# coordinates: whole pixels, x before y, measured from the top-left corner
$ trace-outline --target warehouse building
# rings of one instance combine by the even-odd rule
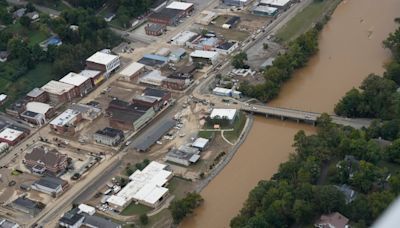
[[[211,64],[216,64],[218,59],[219,55],[217,52],[213,51],[208,51],[196,50],[190,54],[190,58],[192,62],[198,63]]]
[[[110,54],[105,51],[100,51],[98,52],[97,52],[91,56],[86,60],[86,65],[88,69],[94,70],[98,70],[104,72],[105,72],[106,77],[107,77],[120,66],[120,57],[116,55]]]
[[[259,5],[259,6],[254,7],[252,13],[253,11],[253,14],[261,16],[271,16],[269,17],[275,16],[278,12],[278,8],[263,5]]]
[[[183,59],[185,57],[186,53],[185,49],[181,48],[180,48],[173,50],[170,54],[169,56],[169,60],[176,63]]]
[[[46,92],[49,96],[50,101],[55,104],[61,104],[70,101],[78,96],[78,95],[75,89],[75,87],[76,86],[65,83],[57,81],[52,80],[45,85],[41,88],[41,89]]]
[[[150,207],[155,208],[161,204],[166,198],[168,194],[168,189],[164,187],[173,176],[172,172],[166,170],[167,166],[157,162],[153,161],[142,170],[143,171],[137,170],[129,177],[130,182],[120,191],[116,194],[107,199],[107,203],[113,208],[118,211],[121,211],[128,205],[133,201]]]
[[[262,5],[267,6],[278,8],[280,10],[284,10],[288,8],[289,8],[290,4],[292,0],[260,0],[259,5],[264,6]]]
[[[134,148],[139,152],[145,152],[149,150],[151,146],[165,134],[169,131],[176,125],[176,121],[168,119],[167,119],[157,125],[157,128],[151,130],[151,131],[141,135],[136,139],[132,142],[133,148]]]
[[[168,62],[168,58],[163,56],[152,54],[146,54],[137,62],[151,67],[160,67],[164,65]]]
[[[200,151],[204,151],[207,147],[209,144],[209,139],[198,137],[200,138],[198,138],[192,143],[192,147],[199,149]]]
[[[187,42],[190,42],[195,39],[198,35],[197,33],[189,31],[184,31],[180,33],[171,38],[171,44],[174,45],[181,46],[185,46]]]
[[[195,163],[199,160],[200,156],[199,154],[200,152],[197,148],[185,146],[182,146],[177,149],[172,149],[167,153],[166,158],[167,161],[186,166],[190,166],[190,165]]]
[[[216,51],[220,54],[227,55],[231,54],[234,51],[239,47],[239,43],[234,41],[229,41],[225,42],[216,47],[215,50]]]
[[[107,127],[103,129],[96,131],[96,132],[93,136],[95,142],[110,146],[116,146],[120,144],[124,139],[124,134],[122,130]]]
[[[233,123],[237,115],[237,110],[235,109],[222,109],[216,108],[214,109],[213,109],[210,115],[210,118],[213,119],[225,119],[229,120],[230,123]]]
[[[82,97],[89,93],[93,88],[92,82],[91,82],[90,78],[83,76],[79,74],[73,73],[75,72],[71,72],[69,73],[61,79],[58,81],[69,84],[74,86],[77,94]]]

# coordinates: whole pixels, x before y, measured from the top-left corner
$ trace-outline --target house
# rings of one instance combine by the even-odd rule
[[[132,63],[126,67],[121,71],[119,73],[123,78],[123,79],[127,81],[131,81],[135,79],[144,73],[146,69],[145,70],[145,65],[137,62],[134,62]]]
[[[29,101],[43,102],[43,103],[48,101],[49,98],[47,93],[43,90],[39,88],[34,88],[29,93],[28,92],[26,96]]]
[[[116,14],[110,12],[108,13],[104,16],[104,20],[107,22],[111,22],[116,16]]]
[[[162,105],[163,106],[167,104],[171,98],[171,92],[165,90],[153,88],[149,88],[149,87],[143,91],[143,95],[153,97],[160,99],[160,102]]]
[[[213,119],[226,119],[232,124],[235,119],[237,115],[237,110],[235,109],[224,109],[217,108],[213,109],[210,115],[210,118]]]
[[[157,24],[149,23],[151,24],[147,24],[144,29],[145,29],[145,33],[148,35],[155,36],[161,36],[166,30],[166,25],[164,24]]]
[[[184,146],[182,146],[177,149],[172,149],[167,153],[166,158],[167,161],[186,166],[188,166],[192,164],[197,162],[199,160],[200,156],[199,154],[200,152],[197,148]]]
[[[150,207],[155,208],[163,202],[166,198],[168,194],[169,190],[165,187],[173,175],[172,172],[166,170],[167,165],[153,161],[142,170],[136,170],[129,178],[130,182],[116,194],[107,199],[107,202],[112,209],[119,211],[121,211],[128,205],[133,201],[137,202]]]
[[[50,126],[53,132],[57,133],[58,134],[65,134],[63,133],[73,134],[78,130],[77,128],[77,124],[82,120],[82,116],[80,112],[75,111],[71,109],[67,109],[62,113],[50,122]]]
[[[198,138],[192,143],[192,147],[199,149],[200,151],[204,151],[207,147],[209,143],[209,139],[198,137],[200,138]]]
[[[181,17],[180,12],[180,10],[174,9],[165,8],[161,10],[162,11],[152,13],[148,18],[149,22],[156,24],[161,24],[167,26],[175,26],[178,24]]]
[[[106,77],[107,77],[120,66],[120,59],[118,55],[114,55],[109,53],[106,52],[108,51],[98,51],[87,59],[86,60],[86,65],[88,69],[92,70],[96,70],[100,71],[105,72]]]
[[[68,159],[67,155],[58,152],[57,150],[53,149],[49,150],[48,148],[39,147],[35,147],[32,151],[33,152],[25,154],[24,163],[27,167],[31,168],[33,171],[38,170],[43,170],[47,171],[53,174],[56,174],[65,171],[68,165]],[[44,168],[39,168],[39,167],[43,167]]]
[[[75,87],[76,93],[78,96],[82,97],[89,93],[89,92],[93,90],[93,85],[90,78],[84,76],[80,74],[77,74],[73,72],[71,72],[59,80],[61,82],[72,85]]]
[[[348,204],[355,200],[356,196],[356,192],[349,186],[345,184],[344,184],[340,186],[334,186],[341,192],[342,192],[345,197],[346,204]]]
[[[158,70],[153,70],[139,78],[139,83],[140,83],[152,86],[161,86],[163,81],[164,79],[165,81],[166,77],[161,75],[161,72]]]
[[[169,60],[176,63],[177,62],[179,62],[186,54],[186,53],[185,49],[181,48],[179,48],[177,49],[172,51],[170,55],[169,56]]]
[[[39,191],[52,196],[52,197],[56,197],[60,195],[64,192],[68,185],[68,182],[57,177],[50,177],[46,176],[36,181],[31,185],[32,189]]]
[[[168,63],[168,58],[166,57],[154,54],[145,54],[138,62],[145,65],[152,67],[160,67]]]
[[[74,208],[64,214],[59,220],[59,224],[61,227],[72,228],[80,228],[83,224],[85,217],[83,214],[79,213],[79,208]]]
[[[38,19],[39,19],[39,13],[35,11],[31,12],[30,12],[25,15],[26,16],[32,21],[34,21]]]
[[[193,40],[194,39],[199,36],[197,33],[189,31],[184,31],[180,33],[179,33],[172,38],[171,39],[171,43],[172,45],[181,46],[185,46],[187,42],[192,42]]]
[[[0,51],[0,62],[4,62],[2,63],[6,62],[10,53],[7,51]]]
[[[239,46],[238,42],[231,41],[227,41],[219,45],[215,48],[215,52],[216,51],[221,54],[225,55],[229,55],[230,54],[238,48]]]
[[[255,7],[254,6],[253,11],[252,9],[253,14],[261,16],[268,16],[272,17],[278,14],[278,8],[274,7],[272,7],[265,5],[259,5]]]
[[[10,146],[13,146],[20,142],[24,137],[25,139],[26,134],[25,132],[8,127],[4,128],[0,131],[0,142],[6,143]]]
[[[332,213],[327,215],[321,215],[321,216],[314,224],[315,227],[320,228],[347,228],[348,226],[349,219],[337,212]]]
[[[223,0],[223,2],[225,5],[232,6],[242,7],[245,6],[251,2],[251,0]]]
[[[24,197],[20,197],[18,198],[10,204],[11,207],[17,210],[30,215],[33,217],[40,213],[44,208],[46,205],[42,204],[44,203],[34,201],[29,199],[29,198]]]
[[[53,46],[61,46],[62,44],[62,40],[57,36],[52,36],[47,39],[43,41],[39,44],[41,48],[45,51],[49,50],[48,49],[48,46],[52,45]]]
[[[106,128],[96,131],[93,137],[95,141],[95,142],[110,146],[116,146],[124,140],[124,134],[122,130],[106,127]]]
[[[222,28],[229,29],[234,28],[240,21],[240,17],[238,16],[233,16],[229,18],[222,26]]]
[[[93,88],[97,87],[98,86],[105,80],[105,76],[104,75],[101,71],[95,70],[86,70],[88,69],[81,71],[79,74],[85,77],[90,78],[90,79],[92,83]]]
[[[190,60],[193,62],[197,63],[212,64],[216,64],[218,59],[219,55],[217,52],[213,51],[206,51],[200,50],[196,50],[190,54]]]
[[[47,93],[51,102],[55,104],[61,104],[70,101],[78,96],[74,85],[69,84],[57,81],[52,80],[40,88]]]

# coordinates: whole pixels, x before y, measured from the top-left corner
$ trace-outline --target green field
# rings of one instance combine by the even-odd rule
[[[314,1],[302,11],[293,18],[283,27],[277,32],[276,36],[280,41],[286,42],[291,40],[295,38],[309,29],[317,22],[321,20],[324,16],[326,12],[329,12],[336,8],[336,7],[342,0],[326,0],[324,1]]]
[[[204,138],[211,139],[215,136],[215,132],[213,131],[199,131],[198,133],[198,137]]]
[[[237,118],[234,123],[233,129],[235,130],[231,131],[226,131],[223,133],[226,139],[233,143],[237,140],[241,133],[245,125],[246,121],[246,117],[244,113],[240,112]]]
[[[133,202],[127,206],[121,213],[121,215],[127,216],[134,215],[139,215],[144,214],[152,210],[150,209],[152,208],[143,205],[141,204],[135,204],[135,202]]]

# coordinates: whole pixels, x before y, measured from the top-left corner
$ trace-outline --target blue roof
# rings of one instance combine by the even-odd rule
[[[186,53],[185,49],[181,48],[179,48],[177,49],[172,51],[170,55],[176,56],[179,57],[185,54]]]
[[[49,38],[47,44],[50,45],[59,45],[57,44],[61,43],[61,39],[57,37],[54,36],[54,37]]]
[[[163,56],[152,54],[145,54],[144,57],[145,58],[159,61],[163,62],[167,62],[168,60],[168,58]]]

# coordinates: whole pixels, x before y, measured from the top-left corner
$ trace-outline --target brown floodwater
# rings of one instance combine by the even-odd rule
[[[353,87],[358,87],[364,78],[370,73],[382,74],[384,63],[390,59],[390,53],[382,47],[382,42],[390,32],[395,30],[394,18],[400,16],[400,0],[348,0],[342,2],[335,11],[332,18],[322,31],[319,44],[320,50],[318,54],[310,60],[307,67],[295,73],[294,77],[283,88],[279,97],[269,104],[275,106],[293,108],[318,112],[333,112],[333,107],[346,92]],[[257,117],[251,131],[246,140],[229,164],[223,170],[201,193],[205,201],[203,205],[195,211],[194,215],[184,221],[181,227],[188,228],[204,227],[211,228],[229,227],[229,222],[239,211],[247,197],[250,190],[256,185],[259,180],[268,179],[277,171],[279,164],[287,160],[289,154],[293,152],[293,136],[300,128],[311,134],[316,130],[306,125],[276,120],[268,120],[262,117]]]

